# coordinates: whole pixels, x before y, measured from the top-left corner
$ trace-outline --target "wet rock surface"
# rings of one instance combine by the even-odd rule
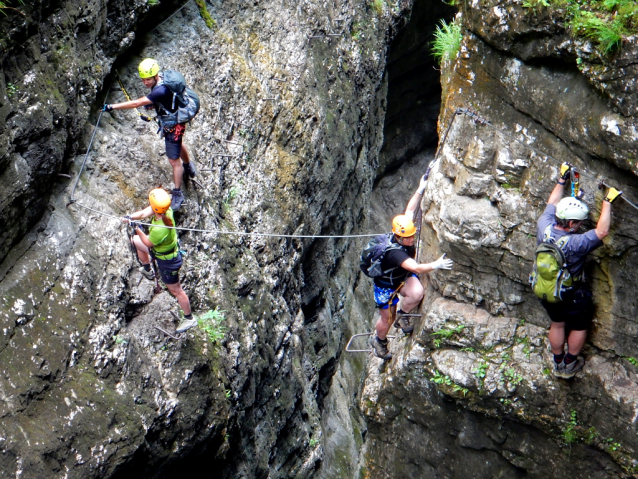
[[[633,78],[619,74],[613,84],[602,86],[587,68],[576,68],[576,57],[582,47],[539,13],[537,17],[516,2],[472,2],[465,4],[462,17],[464,35],[459,56],[443,67],[443,104],[438,132],[449,133],[423,199],[425,254],[440,250],[456,261],[453,271],[432,273],[424,282],[429,291],[420,310],[424,315],[411,337],[400,336],[392,343],[393,361],[371,360],[360,403],[368,422],[364,460],[369,477],[540,477],[570,475],[585,477],[631,477],[637,472],[636,407],[638,381],[632,347],[636,321],[635,301],[628,295],[635,276],[630,263],[638,236],[635,223],[637,211],[627,203],[613,203],[612,231],[586,267],[596,306],[594,324],[584,351],[588,363],[572,382],[552,377],[547,338],[548,317],[527,284],[535,247],[536,222],[556,181],[560,162],[571,161],[581,172],[581,183],[594,227],[604,194],[597,188],[601,180],[620,188],[632,202],[638,197],[634,169],[633,111],[617,92],[633,88]],[[619,70],[616,62],[633,51],[635,41],[630,37],[617,58],[604,62],[605,71]],[[455,110],[470,108],[491,123],[485,124]]]
[[[2,265],[2,365],[2,477],[168,477],[207,470],[214,477],[311,477],[321,467],[324,454],[322,411],[336,401],[341,412],[347,409],[340,396],[329,396],[331,385],[348,376],[359,377],[364,365],[336,373],[357,277],[351,266],[361,245],[350,239],[283,238],[278,234],[339,235],[355,233],[365,213],[382,142],[385,51],[395,23],[408,12],[406,2],[373,7],[364,2],[330,3],[225,1],[206,4],[215,24],[209,29],[193,2],[147,37],[140,31],[134,53],[118,67],[123,83],[132,98],[146,93],[136,76],[140,58],[154,57],[164,66],[181,71],[202,99],[202,111],[185,136],[200,174],[185,185],[186,205],[176,216],[178,226],[208,231],[180,233],[186,263],[179,274],[196,313],[223,310],[224,339],[196,327],[177,342],[157,328],[173,333],[180,308],[167,292],[153,294],[154,284],[140,276],[119,216],[145,207],[148,190],[161,184],[170,189],[172,180],[163,145],[153,126],[140,121],[134,110],[103,114],[72,204],[67,207],[72,183],[50,183],[51,200],[45,190],[37,199],[47,206],[43,218],[9,253]],[[242,236],[209,231],[267,232],[276,236]],[[110,102],[125,101],[117,85],[106,99]],[[75,177],[84,158],[76,155],[69,171]],[[90,123],[83,132],[86,143],[92,132]],[[84,108],[94,101],[98,81]]]

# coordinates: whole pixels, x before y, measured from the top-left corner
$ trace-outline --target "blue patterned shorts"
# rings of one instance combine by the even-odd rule
[[[377,308],[382,309],[388,309],[390,305],[389,303],[391,295],[395,292],[395,288],[386,288],[375,285],[374,288],[374,297]],[[391,305],[396,305],[399,301],[398,293],[393,300]]]

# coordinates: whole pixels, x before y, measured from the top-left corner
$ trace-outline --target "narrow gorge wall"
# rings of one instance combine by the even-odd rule
[[[612,231],[587,267],[597,309],[594,324],[584,352],[588,363],[571,383],[551,377],[546,330],[550,321],[527,285],[535,247],[536,222],[556,181],[560,161],[570,161],[580,169],[593,224],[598,219],[603,193],[597,188],[601,180],[620,188],[633,203],[638,197],[634,167],[636,131],[633,107],[635,38],[626,39],[618,56],[601,59],[590,44],[574,40],[562,28],[560,18],[549,18],[547,11],[524,8],[521,2],[464,2],[462,11],[463,39],[458,57],[443,66],[443,96],[439,132],[450,131],[423,201],[425,258],[444,252],[455,261],[454,271],[432,273],[424,281],[429,290],[422,309],[423,318],[411,337],[398,337],[392,347],[394,358],[388,363],[372,359],[360,404],[368,420],[365,460],[368,477],[628,477],[636,474],[638,463],[637,419],[638,379],[632,347],[636,331],[636,304],[633,292],[637,210],[627,203],[613,203]],[[471,109],[491,123],[483,124],[464,114],[456,115],[458,108]]]
[[[27,36],[32,52],[6,72],[4,106],[8,125],[33,113],[43,120],[12,129],[13,139],[4,157],[5,185],[21,189],[8,193],[2,211],[13,232],[7,235],[0,287],[2,295],[1,392],[0,476],[5,477],[168,477],[205,470],[228,477],[312,477],[326,458],[322,414],[348,329],[353,287],[358,279],[351,266],[361,244],[348,239],[295,239],[184,232],[180,239],[186,255],[182,281],[197,314],[218,308],[224,313],[225,339],[214,341],[198,328],[176,342],[155,327],[172,331],[179,308],[166,290],[157,296],[136,269],[119,216],[145,206],[148,191],[159,184],[172,185],[161,139],[130,110],[104,114],[72,204],[67,207],[72,182],[54,181],[59,170],[77,176],[83,155],[67,159],[87,144],[93,125],[84,123],[115,57],[132,43],[128,56],[119,58],[119,73],[132,96],[145,94],[135,73],[139,59],[149,56],[183,73],[202,99],[202,111],[185,136],[201,174],[186,187],[187,204],[177,217],[178,225],[197,229],[306,235],[340,235],[358,233],[379,162],[387,85],[384,76],[387,44],[409,12],[410,2],[323,2],[275,0],[250,2],[230,1],[206,3],[215,24],[209,29],[193,2],[147,36],[136,21],[149,6],[132,4],[124,15],[119,4],[52,3],[31,19]],[[42,147],[26,170],[18,143],[32,144],[39,137]],[[82,28],[84,17],[91,33],[76,45],[73,28]],[[47,50],[48,26],[56,32],[56,47]],[[109,93],[108,102],[124,100],[117,85]],[[57,67],[48,57],[59,50],[67,53]],[[62,90],[59,111],[48,104]],[[22,205],[30,207],[28,220],[20,217]],[[78,94],[78,82],[91,84]]]

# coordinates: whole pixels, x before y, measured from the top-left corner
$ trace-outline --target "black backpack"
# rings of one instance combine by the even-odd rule
[[[159,108],[163,111],[158,111],[158,118],[161,125],[166,128],[172,128],[176,125],[186,123],[192,120],[198,112],[200,108],[200,100],[198,95],[191,89],[186,87],[185,78],[181,73],[173,70],[165,70],[160,72],[158,85],[163,84],[167,89],[173,93],[172,110],[177,106],[177,110],[172,113],[168,111],[159,104]]]
[[[380,277],[386,275],[396,267],[386,271],[382,271],[381,263],[387,251],[401,248],[401,245],[392,242],[392,233],[375,236],[367,245],[361,253],[360,268],[365,275],[372,278]]]

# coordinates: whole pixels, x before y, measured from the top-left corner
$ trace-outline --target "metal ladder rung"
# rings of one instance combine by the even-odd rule
[[[370,336],[374,333],[370,332],[367,332],[369,333],[362,333],[353,335],[348,342],[345,349],[347,351],[345,352],[354,353],[362,352],[371,353],[373,349],[350,349],[351,344],[353,340],[357,337],[364,336]],[[387,338],[392,339],[396,337],[392,335],[388,335]]]

